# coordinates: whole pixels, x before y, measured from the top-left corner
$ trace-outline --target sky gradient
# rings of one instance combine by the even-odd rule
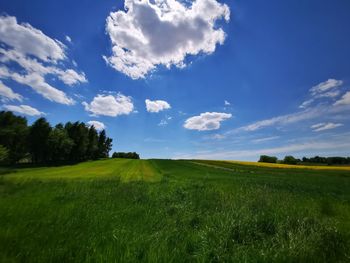
[[[105,128],[109,137],[113,138],[113,151],[136,151],[144,158],[189,158],[255,160],[262,154],[273,155],[280,157],[291,154],[297,157],[320,155],[325,156],[350,156],[350,150],[350,2],[345,0],[333,1],[265,1],[167,0],[86,1],[2,0],[0,6],[0,109],[13,111],[28,118],[30,123],[42,115],[54,125],[60,122],[83,121],[100,129]]]

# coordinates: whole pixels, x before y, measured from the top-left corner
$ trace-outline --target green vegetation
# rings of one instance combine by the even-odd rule
[[[278,159],[277,157],[273,156],[261,155],[258,162],[273,163],[277,163]]]
[[[289,164],[294,165],[298,163],[298,160],[292,156],[288,155],[290,156],[285,156],[285,157],[283,161],[284,164]]]
[[[317,156],[309,158],[305,157],[301,158],[303,159],[298,159],[290,155],[289,156],[285,156],[283,160],[278,160],[278,158],[274,156],[261,155],[258,162],[265,163],[280,163],[294,165],[298,164],[301,165],[350,165],[350,157],[323,157]]]
[[[46,168],[8,169],[0,170],[0,262],[212,262],[350,262],[350,172],[346,170],[284,169],[244,165],[222,161],[187,161],[110,159],[67,166]]]
[[[66,163],[79,162],[89,160],[96,160],[102,158],[107,158],[112,147],[112,139],[107,137],[104,130],[98,133],[93,126],[89,127],[84,122],[76,122],[74,123],[68,122],[64,125],[58,123],[54,128],[49,124],[45,118],[39,118],[30,126],[28,126],[26,118],[17,116],[8,111],[0,111],[0,163],[13,165],[21,161],[34,163],[36,165],[44,165],[48,164],[55,165]]]
[[[118,158],[135,159],[140,159],[139,153],[138,155],[136,152],[115,152],[112,154],[112,158]]]

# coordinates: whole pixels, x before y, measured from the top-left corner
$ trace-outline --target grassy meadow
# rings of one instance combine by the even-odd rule
[[[321,169],[283,166],[278,168],[246,163],[221,161],[169,160],[142,160],[110,159],[60,167],[13,169],[0,169],[0,262],[235,262],[350,262],[350,170],[345,167],[333,169]]]

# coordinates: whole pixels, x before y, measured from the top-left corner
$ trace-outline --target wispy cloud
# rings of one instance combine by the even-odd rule
[[[72,43],[72,40],[70,36],[66,35],[65,38],[67,42]]]
[[[343,97],[334,103],[333,104],[332,99],[336,97],[340,94],[340,90],[336,90],[328,91],[331,89],[339,88],[343,83],[343,81],[331,79],[327,81],[316,86],[312,88],[314,94],[318,95],[306,101],[300,106],[305,109],[293,113],[277,116],[270,118],[262,120],[257,121],[247,125],[243,126],[227,132],[227,134],[236,133],[242,131],[252,132],[263,128],[270,127],[281,127],[293,124],[310,120],[319,119],[326,117],[326,116],[330,118],[336,114],[343,114],[350,110],[349,106],[350,104],[350,91],[346,92]],[[316,99],[321,97],[329,99],[319,104],[314,106],[310,106]],[[333,125],[328,125],[326,129],[336,128]],[[336,127],[340,127],[337,124]]]
[[[311,126],[311,129],[313,129],[313,131],[318,132],[326,130],[334,129],[338,127],[343,126],[343,124],[339,123],[317,123],[319,124],[315,124]]]
[[[167,116],[161,120],[158,125],[159,126],[163,126],[163,127],[168,125],[169,121],[173,118],[171,116]]]
[[[338,89],[342,86],[344,82],[341,80],[332,79],[328,79],[327,81],[322,82],[317,85],[312,87],[309,91],[310,95],[311,93],[311,98],[303,102],[299,107],[300,108],[306,108],[310,106],[313,103],[320,99],[325,98],[335,98],[340,95],[340,91]]]
[[[321,108],[306,109],[308,110],[300,111],[295,113],[278,116],[269,119],[261,120],[251,124],[236,129],[236,131],[255,131],[266,127],[291,124],[302,121],[307,120],[313,119],[322,115],[325,110],[326,109],[319,107]]]
[[[342,151],[347,151],[350,147],[350,142],[346,141],[329,142],[319,141],[310,142],[290,144],[276,147],[266,148],[252,149],[248,149],[229,151],[212,151],[204,153],[184,154],[173,157],[176,159],[206,159],[227,160],[231,159],[232,160],[256,159],[261,155],[278,155],[283,156],[291,154],[306,155],[320,154],[320,152],[335,151],[339,152]]]
[[[253,143],[260,143],[270,141],[275,140],[280,138],[280,136],[269,136],[271,137],[267,137],[255,139],[252,140]]]
[[[343,83],[343,81],[341,80],[332,79],[328,79],[327,81],[322,82],[315,86],[310,89],[311,94],[313,95],[322,94],[327,91],[338,87],[342,85]]]

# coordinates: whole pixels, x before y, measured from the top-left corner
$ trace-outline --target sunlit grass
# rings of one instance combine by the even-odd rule
[[[111,159],[107,160],[95,161],[80,163],[80,164],[55,167],[29,168],[21,169],[17,171],[15,170],[7,176],[14,180],[27,180],[38,179],[42,180],[73,179],[99,179],[97,178],[105,179],[117,177],[125,182],[142,180],[147,181],[158,181],[161,177],[160,173],[155,170],[152,164],[152,161],[144,160],[116,159]]]
[[[19,169],[10,173],[3,171],[0,180],[0,262],[233,262],[290,262],[350,262],[350,172],[342,170],[276,169],[269,167],[252,166],[220,161],[119,160],[96,161],[61,167]]]

